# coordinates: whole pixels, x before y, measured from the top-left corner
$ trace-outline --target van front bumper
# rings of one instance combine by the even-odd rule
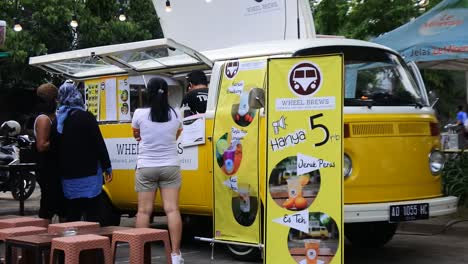
[[[400,202],[377,203],[367,204],[362,204],[344,205],[344,222],[347,223],[368,222],[389,221],[389,209],[391,205],[403,205],[410,204],[429,203],[429,213],[430,217],[433,217],[451,214],[457,211],[458,198],[453,196],[444,197],[429,199],[415,200]]]

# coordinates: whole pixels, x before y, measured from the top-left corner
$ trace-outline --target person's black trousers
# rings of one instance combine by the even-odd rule
[[[87,198],[67,199],[66,218],[67,222],[77,221],[81,221],[83,216],[84,221],[96,222],[100,222],[99,211],[101,207],[101,193],[97,196],[92,198]]]

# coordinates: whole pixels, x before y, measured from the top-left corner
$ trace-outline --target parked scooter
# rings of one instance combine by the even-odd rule
[[[34,142],[26,135],[19,135],[21,127],[17,121],[6,121],[0,127],[0,191],[4,192],[11,191],[13,198],[19,201],[28,199],[34,191],[36,184],[36,180],[34,172],[32,171],[22,169],[18,170],[21,166],[20,157],[22,150],[31,152]]]

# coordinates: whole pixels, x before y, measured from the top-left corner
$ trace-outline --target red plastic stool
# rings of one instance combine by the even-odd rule
[[[78,264],[80,260],[80,253],[85,250],[99,249],[103,251],[104,259],[104,264],[112,264],[112,259],[109,238],[102,236],[91,234],[84,235],[80,235],[65,237],[61,237],[52,239],[50,264],[53,264],[55,260],[55,254],[57,250],[63,251],[65,256],[65,264]]]
[[[58,233],[62,233],[68,229],[73,228],[77,229],[78,232],[83,231],[90,231],[98,229],[100,227],[99,223],[95,222],[77,221],[73,222],[71,222],[54,224],[50,224],[48,227],[48,233],[53,234]]]
[[[46,227],[49,223],[47,219],[38,218],[30,217],[13,217],[15,218],[0,219],[0,229],[17,227],[28,226]]]
[[[169,239],[169,235],[167,230],[156,229],[146,228],[134,228],[120,231],[114,231],[112,238],[112,254],[115,261],[117,243],[129,243],[129,256],[130,264],[135,264],[148,263],[152,262],[150,258],[145,258],[145,246],[149,253],[150,253],[149,243],[157,241],[163,241],[164,243],[165,251],[168,264],[171,264],[171,249]]]
[[[8,238],[19,236],[33,235],[37,234],[46,233],[47,231],[48,230],[44,227],[28,226],[24,226],[20,227],[6,228],[0,230],[0,241],[4,241]],[[17,254],[16,249],[11,249],[7,248],[6,250],[5,248],[5,263],[13,263],[12,260],[17,263]]]

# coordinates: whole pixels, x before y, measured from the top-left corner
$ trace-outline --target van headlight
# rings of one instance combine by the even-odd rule
[[[445,158],[442,152],[435,150],[431,152],[429,156],[429,166],[430,170],[433,175],[439,175],[443,169],[444,167],[445,162]]]
[[[344,154],[343,167],[343,172],[344,178],[346,178],[350,176],[352,172],[352,161],[350,157],[346,154]]]

